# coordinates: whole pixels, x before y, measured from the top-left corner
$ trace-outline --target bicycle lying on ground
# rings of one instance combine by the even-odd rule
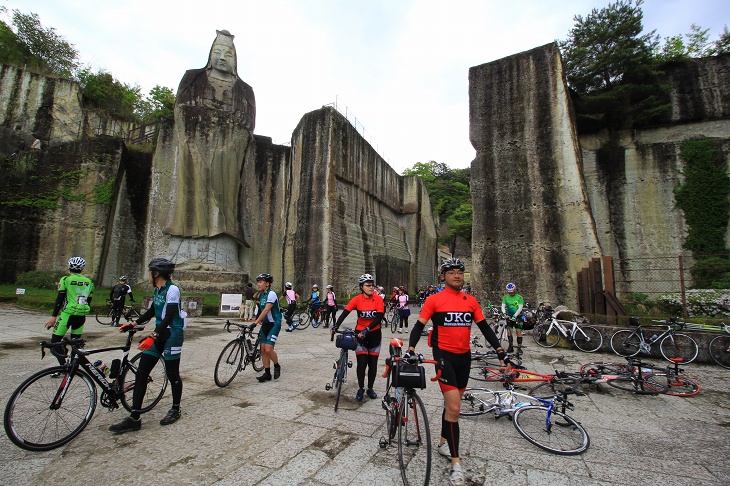
[[[69,442],[83,431],[93,417],[97,402],[97,391],[95,383],[103,389],[98,402],[111,411],[118,408],[120,400],[125,409],[131,412],[134,385],[136,380],[137,362],[143,353],[138,353],[129,361],[128,356],[134,334],[144,329],[144,326],[135,326],[130,329],[124,346],[84,350],[85,340],[64,338],[56,343],[41,342],[41,355],[45,357],[45,349],[52,349],[56,354],[64,353],[66,344],[72,349],[65,365],[54,366],[38,372],[26,379],[13,393],[8,401],[4,415],[4,429],[11,441],[20,448],[33,451],[51,450]],[[147,389],[140,412],[148,412],[161,400],[168,382],[163,359],[149,375]],[[123,350],[122,359],[113,359],[108,378],[87,358],[91,355],[116,350]]]
[[[636,394],[651,395],[665,394],[675,396],[686,397],[696,395],[700,390],[700,386],[696,381],[680,375],[683,370],[678,367],[682,361],[680,357],[670,360],[674,366],[661,367],[642,362],[640,358],[628,357],[625,370],[614,377],[610,377],[605,381],[609,386]]]
[[[588,434],[580,423],[565,413],[566,409],[574,410],[573,404],[566,399],[569,394],[584,395],[573,389],[566,389],[549,399],[545,399],[515,392],[511,384],[507,390],[495,391],[484,388],[467,388],[462,397],[460,416],[472,416],[492,413],[496,418],[510,416],[515,427],[522,436],[533,444],[549,452],[561,455],[574,455],[584,453],[591,443]]]
[[[595,352],[601,348],[603,341],[600,331],[595,327],[583,324],[579,325],[577,321],[558,320],[557,317],[560,313],[569,310],[563,306],[559,306],[554,309],[553,313],[549,314],[548,320],[538,323],[532,331],[533,338],[539,346],[549,348],[557,346],[563,337],[580,350],[586,352]]]
[[[387,378],[386,390],[381,402],[386,414],[386,435],[380,438],[380,448],[387,448],[397,438],[399,465],[404,485],[428,485],[430,480],[432,450],[431,437],[428,419],[424,405],[416,390],[426,388],[426,381],[424,363],[437,364],[435,360],[427,360],[420,354],[411,358],[399,357],[399,350],[386,359],[386,369],[382,377]],[[438,381],[440,372],[430,381]]]
[[[337,413],[341,394],[341,389],[347,378],[347,370],[352,367],[352,363],[348,358],[348,351],[354,351],[357,347],[357,337],[353,329],[346,327],[341,330],[334,331],[331,340],[335,338],[334,334],[337,334],[336,347],[340,348],[340,354],[337,360],[333,363],[334,373],[332,382],[325,385],[326,390],[336,389],[336,396],[334,410]]]
[[[254,370],[258,372],[262,371],[264,368],[261,357],[260,344],[260,335],[253,337],[254,324],[244,325],[233,322],[227,320],[224,329],[231,333],[230,327],[235,326],[239,328],[239,335],[225,346],[220,354],[216,363],[214,374],[214,379],[217,386],[224,387],[231,383],[239,371],[243,371],[250,362]]]
[[[652,345],[659,342],[660,352],[666,360],[671,361],[675,358],[681,358],[684,363],[689,363],[695,360],[698,354],[698,346],[695,340],[687,334],[675,332],[674,327],[680,330],[684,328],[686,324],[674,318],[667,321],[653,321],[667,326],[660,334],[654,333],[648,340],[638,318],[633,317],[629,319],[629,324],[636,326],[636,329],[620,330],[611,335],[610,346],[614,353],[623,357],[631,357],[641,353],[650,354]]]
[[[114,317],[114,311],[112,302],[107,299],[106,307],[99,310],[96,315],[96,321],[103,325],[111,325]],[[127,322],[134,320],[138,320],[140,317],[140,313],[135,308],[130,305],[125,305],[123,308],[121,317],[124,317]]]
[[[721,323],[721,327],[724,332],[725,333],[717,336],[711,340],[708,346],[708,351],[712,360],[719,365],[724,368],[730,369],[730,327],[723,323]]]

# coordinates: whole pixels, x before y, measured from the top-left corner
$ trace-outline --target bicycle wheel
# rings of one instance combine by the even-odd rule
[[[513,422],[519,433],[531,443],[549,452],[561,455],[573,455],[580,454],[587,450],[590,444],[590,439],[582,425],[571,417],[553,409],[548,416],[548,407],[533,405],[527,405],[519,408],[514,412]]]
[[[504,349],[507,349],[509,342],[507,334],[507,329],[506,324],[500,324],[500,321],[495,321],[491,326],[500,343]]]
[[[295,329],[304,329],[308,327],[311,321],[311,317],[307,309],[302,309],[295,314],[293,321],[296,325]]]
[[[552,326],[548,323],[543,323],[535,326],[533,330],[533,338],[540,347],[550,348],[557,346],[560,341],[561,334],[555,326]]]
[[[255,348],[249,354],[254,357],[251,361],[253,369],[257,372],[263,371],[264,367],[262,360],[262,356],[260,346],[260,341],[257,340],[255,344],[251,345]]]
[[[51,450],[69,442],[85,428],[93,416],[97,401],[97,392],[93,381],[80,367],[69,383],[65,367],[58,366],[43,370],[26,379],[13,393],[8,401],[4,414],[4,426],[6,434],[15,445],[25,450],[36,451]],[[62,386],[68,386],[60,404],[54,402]],[[55,373],[62,373],[60,378],[51,377]]]
[[[97,322],[103,325],[107,325],[107,326],[112,324],[112,309],[107,307],[102,309],[97,312],[96,317]]]
[[[624,364],[613,362],[589,362],[581,365],[580,370],[581,375],[586,376],[611,375],[616,375],[629,372],[626,364]]]
[[[698,394],[700,390],[699,384],[693,380],[685,377],[677,376],[672,372],[668,374],[665,372],[653,372],[644,376],[645,386],[649,389],[672,396],[687,397]]]
[[[611,335],[610,344],[611,348],[615,354],[624,357],[629,357],[634,356],[639,353],[641,340],[639,336],[635,331],[629,330],[620,330]]]
[[[646,386],[645,380],[635,375],[626,375],[611,379],[609,379],[605,382],[610,386],[619,389],[637,394],[654,395],[662,393],[666,390],[666,385],[662,386],[658,383],[654,382],[654,389]]]
[[[708,349],[709,354],[712,360],[720,366],[724,368],[730,369],[730,336],[726,335],[720,335],[712,339],[709,344]]]
[[[140,410],[142,413],[150,411],[161,399],[165,392],[168,381],[164,359],[159,359],[158,362],[150,372],[147,381],[147,386]],[[122,403],[125,409],[131,412],[133,400],[133,393],[137,375],[138,362],[144,354],[140,352],[129,361],[121,372],[119,380],[123,388]]]
[[[245,352],[241,341],[235,338],[225,346],[219,356],[214,371],[214,379],[217,386],[224,387],[231,383],[231,382],[242,368],[242,362]]]
[[[492,411],[495,407],[495,396],[493,391],[485,388],[476,388],[468,387],[462,396],[461,405],[459,415],[462,416],[473,416],[485,414]]]
[[[660,344],[660,350],[663,357],[668,361],[672,361],[672,358],[681,358],[684,363],[689,363],[695,360],[698,354],[698,346],[695,340],[691,337],[685,334],[679,333],[673,333],[663,338]]]
[[[528,393],[532,397],[547,399],[550,399],[557,395],[561,395],[567,388],[574,388],[577,383],[577,380],[570,378],[553,378],[552,380],[544,382],[532,388]]]
[[[396,333],[399,321],[400,320],[398,315],[397,312],[391,316],[390,321],[391,333]]]
[[[335,375],[336,401],[335,399],[334,411],[337,412],[339,404],[341,393],[342,388],[346,374],[347,362],[347,351],[343,349],[341,352],[340,357],[337,364],[337,369]]]
[[[577,329],[574,338],[574,343],[577,348],[585,352],[593,352],[597,351],[601,348],[603,340],[601,332],[593,326],[582,326]]]
[[[400,468],[404,485],[428,485],[430,480],[431,462],[431,438],[429,424],[424,405],[420,397],[413,391],[409,391],[406,398],[401,405],[400,421],[398,429],[398,451]]]

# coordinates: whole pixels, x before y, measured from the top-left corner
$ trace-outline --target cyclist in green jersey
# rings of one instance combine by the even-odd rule
[[[508,283],[506,287],[507,293],[502,300],[502,313],[507,315],[507,324],[508,346],[507,353],[514,353],[512,329],[514,328],[517,336],[517,355],[521,355],[522,351],[523,333],[522,322],[519,318],[524,306],[524,300],[522,296],[516,293],[516,287],[514,283]]]
[[[62,277],[58,284],[58,293],[51,318],[44,324],[47,329],[53,328],[51,342],[60,342],[70,327],[70,335],[71,339],[80,338],[83,331],[86,316],[90,311],[90,305],[94,288],[94,284],[87,276],[81,275],[86,263],[82,257],[73,257],[68,262],[68,267],[71,275]],[[56,356],[61,365],[65,365],[65,353],[58,352],[55,348],[51,348],[52,353]]]

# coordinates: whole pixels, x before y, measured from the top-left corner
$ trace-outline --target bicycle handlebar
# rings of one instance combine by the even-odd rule
[[[330,341],[334,341],[334,334],[344,334],[348,333],[357,334],[357,331],[353,329],[348,327],[344,327],[342,330],[334,329],[334,327],[331,331],[331,337]]]
[[[231,333],[230,326],[236,326],[241,330],[246,330],[250,332],[255,328],[256,324],[250,324],[248,325],[244,324],[240,324],[227,320],[225,324],[224,323],[224,328],[227,332]]]

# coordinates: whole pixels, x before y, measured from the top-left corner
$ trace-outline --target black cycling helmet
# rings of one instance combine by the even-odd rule
[[[259,274],[256,278],[257,281],[263,280],[269,283],[273,283],[274,279],[272,275],[267,273],[261,273],[263,274]]]
[[[175,268],[175,263],[167,259],[163,258],[155,258],[148,264],[148,268],[152,271],[158,271],[162,275],[166,275],[168,276],[174,272]]]
[[[450,258],[443,261],[440,267],[440,273],[444,273],[449,270],[455,269],[459,269],[463,272],[465,268],[464,264],[457,258]]]
[[[119,279],[118,279],[120,283],[127,283],[128,279],[128,277],[124,275],[120,276]]]

